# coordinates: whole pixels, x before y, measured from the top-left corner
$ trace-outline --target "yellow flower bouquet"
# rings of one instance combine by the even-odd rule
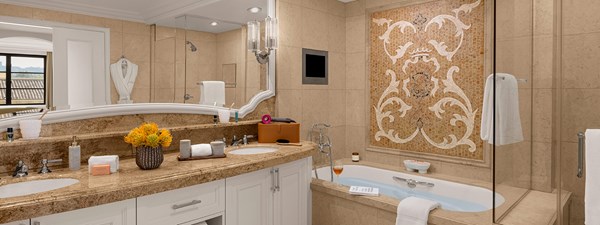
[[[137,149],[136,154],[136,164],[142,169],[154,169],[159,167],[163,160],[162,148],[166,148],[170,146],[172,142],[172,134],[166,129],[159,129],[157,123],[145,123],[133,129],[124,137],[124,141],[130,144]]]
[[[124,139],[126,143],[131,143],[134,147],[145,146],[155,148],[159,146],[166,148],[170,146],[172,142],[172,135],[168,130],[164,129],[159,129],[157,123],[145,123],[133,129],[132,129]]]

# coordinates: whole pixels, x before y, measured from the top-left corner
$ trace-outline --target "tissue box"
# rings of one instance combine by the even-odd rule
[[[292,143],[300,143],[300,124],[296,123],[276,123],[266,124],[258,123],[258,143],[275,143],[279,139],[283,139],[288,140]]]

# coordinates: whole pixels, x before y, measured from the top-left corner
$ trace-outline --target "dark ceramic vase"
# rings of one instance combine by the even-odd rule
[[[158,168],[160,166],[164,159],[162,151],[162,146],[159,146],[155,148],[150,147],[146,146],[139,146],[141,147],[137,147],[136,156],[136,163],[138,167],[144,170],[149,170]]]

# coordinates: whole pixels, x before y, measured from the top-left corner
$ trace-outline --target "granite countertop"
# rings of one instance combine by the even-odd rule
[[[34,171],[28,176],[23,178],[1,177],[0,186],[7,184],[33,180],[57,178],[70,178],[79,179],[79,183],[63,188],[47,192],[17,197],[0,199],[0,223],[26,219],[94,206],[181,188],[234,176],[309,157],[316,146],[310,142],[302,142],[302,146],[281,146],[273,144],[251,144],[247,146],[274,146],[280,149],[273,153],[249,155],[238,155],[228,154],[226,158],[185,161],[177,161],[177,153],[165,154],[165,158],[160,168],[153,170],[142,170],[137,167],[134,159],[120,160],[120,169],[118,173],[104,176],[89,176],[87,165],[82,165],[81,170],[71,171],[67,169],[57,170],[49,174],[38,174]],[[228,147],[226,152],[237,149],[237,147]]]

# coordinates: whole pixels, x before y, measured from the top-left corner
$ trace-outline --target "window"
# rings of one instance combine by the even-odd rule
[[[10,54],[0,53],[0,105],[46,105],[46,71],[45,67],[46,63],[46,55],[32,55]]]

